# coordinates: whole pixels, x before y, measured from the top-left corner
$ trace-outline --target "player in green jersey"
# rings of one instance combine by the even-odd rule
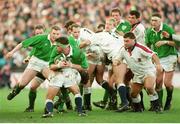
[[[113,8],[115,9],[112,9],[110,13],[111,17],[113,17],[116,21],[116,30],[115,30],[119,35],[123,36],[125,32],[126,33],[129,32],[131,29],[131,24],[127,21],[122,19],[121,15],[121,11],[117,8]]]
[[[151,20],[151,28],[148,28],[146,34],[146,43],[153,51],[157,53],[157,54],[160,59],[161,64],[163,68],[163,72],[158,74],[157,79],[156,89],[158,93],[161,105],[163,106],[162,102],[163,92],[162,86],[164,81],[164,84],[166,88],[167,93],[166,102],[164,106],[164,110],[169,110],[171,106],[172,97],[173,93],[173,87],[172,80],[174,73],[175,68],[177,60],[177,52],[175,46],[176,45],[174,41],[173,41],[169,38],[164,37],[163,34],[164,31],[168,32],[171,35],[175,33],[173,29],[166,24],[162,22],[162,18],[160,14],[158,13],[156,13],[152,15]]]
[[[53,113],[53,100],[55,96],[58,92],[60,88],[64,86],[64,87],[69,89],[75,96],[75,103],[77,107],[77,111],[79,116],[86,116],[86,115],[82,110],[82,100],[78,85],[80,82],[81,78],[80,73],[88,68],[88,64],[84,53],[78,48],[73,46],[71,47],[68,41],[68,38],[64,37],[61,37],[57,39],[56,42],[57,47],[54,48],[52,52],[51,57],[49,64],[50,65],[49,69],[51,69],[49,74],[50,76],[53,75],[50,79],[50,81],[47,95],[46,99],[46,103],[45,112],[42,117],[46,118],[47,117],[51,117],[53,116],[52,111]]]
[[[43,69],[44,68],[48,66],[48,62],[50,58],[51,53],[53,46],[53,45],[55,41],[60,35],[60,28],[57,26],[53,26],[51,30],[50,34],[44,35],[40,35],[34,36],[23,41],[17,45],[14,49],[7,53],[6,58],[11,58],[15,52],[22,48],[22,47],[26,48],[31,46],[31,47],[35,48],[35,51],[28,64],[28,65],[24,71],[19,81],[17,82],[19,82],[14,88],[11,93],[7,96],[7,99],[10,100],[14,98],[33,78],[37,75],[37,73],[42,71]]]
[[[41,73],[38,73],[35,78],[34,77],[32,81],[31,79],[31,84],[29,93],[28,97],[29,95],[29,105],[25,110],[25,112],[34,112],[34,105],[36,97],[36,90],[40,85],[40,84],[44,82],[45,78]],[[34,35],[44,34],[43,33],[45,32],[45,28],[44,26],[39,24],[40,25],[36,25],[34,28]],[[25,58],[23,62],[26,63],[28,63],[31,57],[31,55],[32,57],[35,51],[35,47],[34,49],[33,47],[29,55]]]

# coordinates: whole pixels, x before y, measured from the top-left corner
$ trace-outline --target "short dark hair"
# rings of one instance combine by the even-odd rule
[[[125,33],[123,37],[126,38],[135,39],[136,38],[134,34],[135,33],[130,32],[126,32],[128,33]]]
[[[75,24],[75,22],[71,20],[69,20],[65,23],[64,27],[68,30],[69,27],[73,24]]]
[[[120,9],[116,8],[113,8],[110,13],[111,16],[113,12],[118,12],[121,16],[121,12]]]
[[[66,36],[62,36],[58,38],[54,41],[60,43],[64,45],[68,45],[69,43],[68,38]]]
[[[59,26],[55,25],[53,26],[52,26],[51,30],[61,30]]]
[[[132,10],[128,13],[131,15],[135,15],[136,18],[140,18],[140,12],[136,10]]]
[[[162,18],[161,14],[159,13],[156,13],[152,14],[152,18],[154,16],[161,18]]]
[[[34,26],[34,30],[38,29],[42,29],[45,30],[45,26],[42,24],[38,24]]]
[[[97,26],[98,29],[102,27],[105,28],[105,24],[102,23]]]
[[[73,23],[75,24],[73,24],[68,28],[72,30],[72,28],[79,28],[80,26],[80,25]]]

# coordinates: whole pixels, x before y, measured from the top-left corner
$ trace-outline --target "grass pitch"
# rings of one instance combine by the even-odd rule
[[[87,117],[79,117],[75,111],[68,111],[68,113],[59,114],[54,111],[54,117],[52,118],[40,118],[43,113],[46,91],[45,89],[39,89],[38,92],[36,101],[35,106],[35,112],[29,113],[23,112],[27,106],[28,104],[28,94],[29,90],[28,89],[24,89],[20,94],[11,101],[8,101],[6,98],[10,90],[6,89],[0,89],[0,123],[180,123],[180,89],[175,89],[173,99],[173,103],[172,107],[170,111],[167,111],[162,114],[157,114],[154,112],[150,112],[148,111],[149,105],[149,100],[145,92],[144,94],[145,98],[144,98],[146,110],[142,113],[135,113],[129,112],[117,113],[113,111],[109,111],[100,109],[93,106],[93,111],[89,112]],[[102,96],[104,91],[100,89],[94,89],[93,92],[92,97],[92,101],[98,101],[102,99]],[[164,94],[166,94],[165,91]],[[74,99],[71,100],[74,101]],[[164,100],[165,102],[165,97]]]

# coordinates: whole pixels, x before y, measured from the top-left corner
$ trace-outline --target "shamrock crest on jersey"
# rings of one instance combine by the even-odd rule
[[[67,57],[63,54],[59,54],[59,55],[55,57],[54,62],[56,64],[60,62],[61,61],[71,61],[71,57]]]

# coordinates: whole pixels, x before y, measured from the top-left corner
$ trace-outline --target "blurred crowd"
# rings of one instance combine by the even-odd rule
[[[9,77],[10,67],[22,67],[22,60],[27,56],[28,52],[23,49],[15,54],[12,60],[8,61],[4,59],[4,55],[18,43],[27,38],[33,35],[33,29],[34,25],[39,24],[44,24],[47,29],[53,25],[59,25],[61,28],[65,22],[70,19],[76,21],[84,27],[86,27],[94,31],[98,24],[103,23],[105,19],[105,17],[109,16],[109,11],[113,8],[119,8],[123,12],[122,18],[126,19],[129,11],[134,9],[140,11],[142,15],[142,21],[146,28],[149,26],[150,16],[153,12],[159,12],[164,16],[164,21],[173,27],[177,33],[180,32],[180,22],[179,24],[180,16],[180,0],[112,0],[53,0],[0,0],[0,52],[0,67],[1,71],[0,76],[0,80],[4,78],[4,75]]]

